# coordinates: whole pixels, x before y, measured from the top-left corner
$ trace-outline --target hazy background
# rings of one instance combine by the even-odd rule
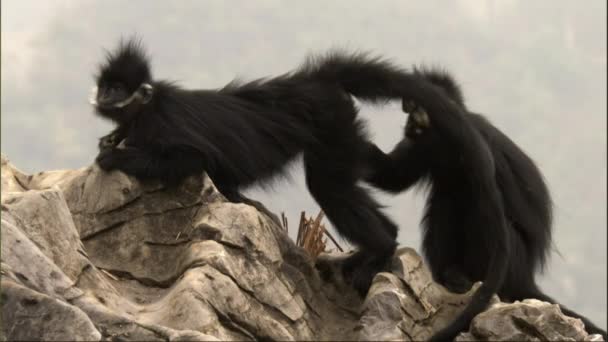
[[[555,244],[562,256],[554,252],[550,270],[540,281],[546,292],[606,328],[606,0],[573,1],[491,1],[282,1],[42,1],[2,0],[2,90],[2,151],[24,172],[87,166],[95,159],[97,138],[110,130],[111,125],[94,116],[87,100],[97,62],[101,62],[104,48],[114,48],[120,36],[137,32],[145,41],[153,57],[153,73],[158,77],[175,79],[187,87],[216,88],[236,77],[252,78],[282,73],[298,65],[307,53],[337,47],[370,50],[386,56],[405,66],[422,63],[444,65],[461,81],[471,108],[484,113],[538,162],[553,193],[556,211]],[[293,182],[276,184],[273,192],[254,190],[249,193],[276,212],[285,211],[294,227],[302,209],[313,215],[319,209],[305,189],[299,164],[293,168]],[[407,193],[396,197],[379,196],[401,228],[400,243],[418,247],[422,194]],[[363,116],[368,119],[376,142],[387,151],[398,141],[405,118],[396,105],[384,109],[363,107]]]

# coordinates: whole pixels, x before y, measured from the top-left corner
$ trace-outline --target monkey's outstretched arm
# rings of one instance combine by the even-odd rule
[[[204,158],[187,149],[175,149],[158,153],[132,147],[127,147],[123,148],[109,148],[101,152],[96,159],[97,164],[105,171],[117,169],[141,179],[159,179],[167,184],[177,184],[186,177],[194,174],[201,173],[205,170]]]
[[[406,140],[402,140],[388,155],[381,151],[374,143],[369,143],[368,148],[367,167],[369,173],[365,175],[365,181],[376,187],[389,192],[396,193],[400,192],[412,186],[425,175],[428,170],[424,159],[423,150],[412,145]]]

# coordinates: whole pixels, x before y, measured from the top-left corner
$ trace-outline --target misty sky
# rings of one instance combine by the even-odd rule
[[[25,172],[88,166],[95,159],[97,138],[112,129],[110,124],[93,115],[87,99],[97,64],[102,60],[105,48],[114,48],[120,37],[138,33],[153,57],[153,75],[171,79],[186,87],[217,88],[235,78],[254,78],[282,73],[297,66],[307,54],[334,47],[372,51],[407,67],[416,64],[440,65],[451,71],[462,84],[470,109],[483,113],[537,161],[549,184],[555,203],[555,248],[549,270],[539,281],[547,293],[606,328],[606,0],[573,1],[467,0],[434,2],[424,1],[176,1],[2,0],[1,67],[2,152]],[[306,190],[299,163],[292,166],[292,182],[278,181],[272,189],[252,189],[249,195],[265,203],[272,211],[285,212],[294,227],[302,209],[313,215],[319,209]],[[418,224],[423,207],[423,193],[412,192],[394,197],[377,194],[389,214],[400,225],[400,243],[419,247]],[[362,107],[362,116],[367,119],[376,144],[387,151],[399,140],[405,119],[397,104],[384,108]]]

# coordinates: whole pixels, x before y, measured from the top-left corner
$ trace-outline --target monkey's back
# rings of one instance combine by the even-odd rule
[[[481,115],[470,114],[471,120],[491,147],[495,163],[497,184],[501,191],[505,209],[505,215],[509,223],[518,234],[511,238],[519,238],[526,250],[516,252],[525,253],[526,261],[530,265],[529,269],[533,272],[544,267],[551,244],[552,227],[552,203],[548,188],[540,171],[532,159],[508,137]]]

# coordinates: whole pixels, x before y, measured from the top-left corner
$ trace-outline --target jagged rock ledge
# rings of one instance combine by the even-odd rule
[[[305,251],[295,246],[282,229],[250,205],[228,203],[206,176],[190,179],[178,189],[166,189],[158,184],[143,184],[119,172],[104,173],[94,166],[77,170],[52,171],[29,175],[20,172],[2,156],[2,219],[1,270],[2,340],[253,340],[425,340],[434,329],[445,325],[469,300],[469,294],[452,294],[433,281],[428,270],[414,250],[404,247],[394,256],[392,272],[377,275],[367,297],[363,300],[344,284],[337,270],[343,255],[323,255],[319,262],[326,267],[322,278]],[[562,315],[557,306],[528,299],[522,303],[508,304],[498,303],[475,319],[469,332],[460,335],[457,340],[602,340],[585,334],[581,321]]]

